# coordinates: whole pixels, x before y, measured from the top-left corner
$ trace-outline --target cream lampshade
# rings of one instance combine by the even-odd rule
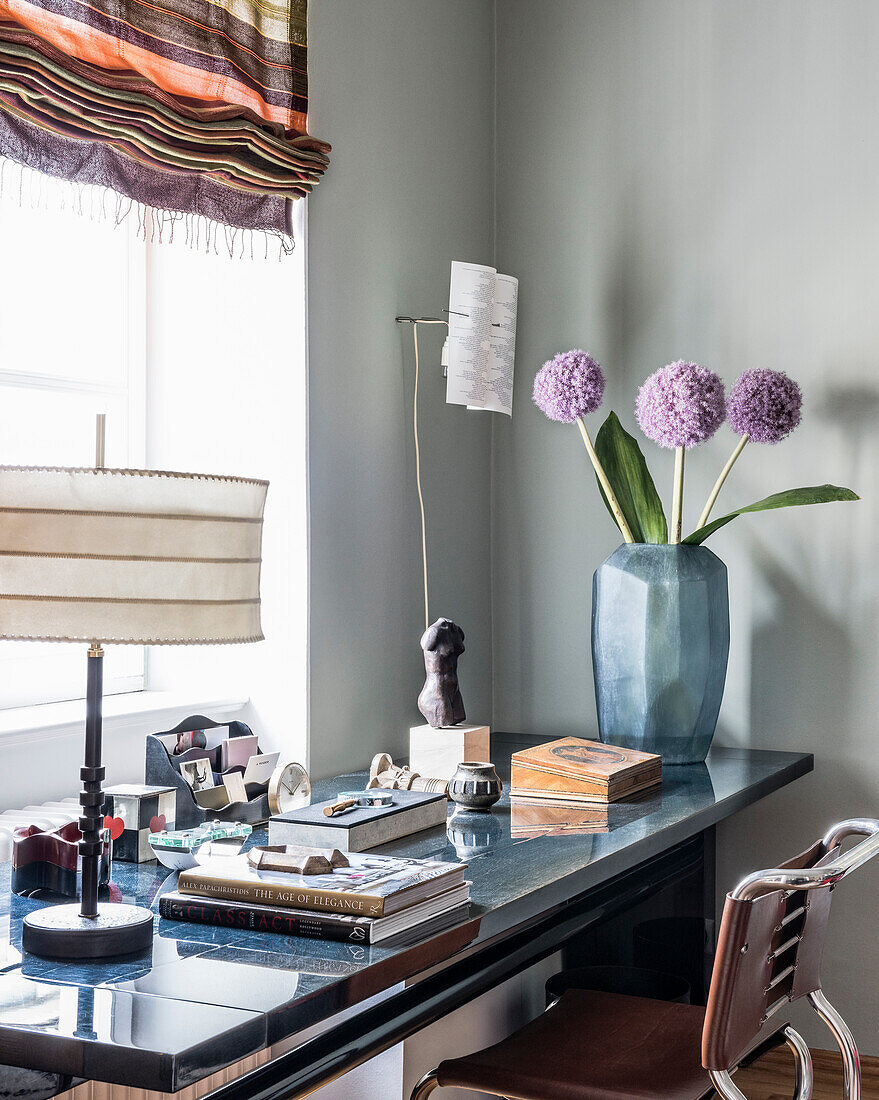
[[[44,907],[25,918],[22,943],[25,950],[54,957],[95,957],[143,950],[152,941],[151,911],[130,905],[97,903],[103,805],[101,753],[102,643],[151,645],[244,643],[262,640],[259,590],[263,512],[268,482],[243,478],[103,468],[89,469],[0,467],[0,639],[89,643],[85,759],[80,817],[82,866],[81,904]]]

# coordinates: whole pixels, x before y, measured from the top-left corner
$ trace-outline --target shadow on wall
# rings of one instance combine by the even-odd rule
[[[790,566],[763,545],[753,549],[754,576],[760,600],[770,603],[771,614],[761,614],[752,635],[750,728],[762,739],[764,729],[774,748],[803,748],[814,743],[815,735],[843,736],[851,721],[853,651],[848,624],[828,612],[811,587],[804,584]]]
[[[850,486],[863,497],[858,503],[791,510],[778,518],[797,528],[778,543],[760,537],[758,522],[737,521],[735,535],[751,566],[754,581],[750,608],[742,623],[751,621],[748,693],[748,742],[753,746],[815,752],[816,772],[725,824],[719,835],[718,887],[723,891],[756,866],[765,866],[805,847],[837,819],[879,816],[873,760],[879,687],[875,644],[879,574],[873,565],[871,548],[879,525],[877,513],[879,387],[835,383],[807,394],[809,430],[815,433],[814,454],[829,456],[828,479]],[[875,1019],[874,989],[879,978],[879,962],[849,949],[863,934],[863,913],[875,911],[879,888],[876,870],[869,868],[853,877],[836,898],[825,962],[829,995],[852,1022]],[[830,1047],[827,1034],[808,1011],[795,1012],[793,1020],[813,1046]],[[861,377],[877,373],[873,366],[845,367]],[[876,1053],[876,1042],[862,1031],[865,1053]],[[718,742],[730,743],[720,728]]]
[[[775,553],[771,543],[751,541],[756,596],[752,614],[750,728],[761,738],[763,728],[771,732],[772,744],[820,748],[822,738],[832,738],[834,756],[856,746],[845,744],[857,727],[859,694],[864,688],[863,654],[857,653],[864,630],[875,629],[876,575],[863,555],[863,539],[855,537],[860,530],[868,541],[875,528],[876,426],[879,413],[879,388],[835,385],[812,398],[810,413],[818,426],[835,434],[835,466],[844,481],[863,497],[856,505],[827,506],[828,515],[814,517],[822,526],[819,536],[784,557]],[[833,507],[853,509],[834,516]]]
[[[617,201],[619,212],[615,220],[616,235],[603,269],[600,290],[602,305],[596,316],[606,318],[607,329],[603,338],[604,345],[612,351],[613,363],[610,375],[618,393],[632,393],[631,401],[634,406],[634,395],[647,373],[637,365],[645,344],[654,337],[657,316],[666,306],[664,273],[656,268],[642,244],[645,238],[644,207],[638,200],[631,186]]]

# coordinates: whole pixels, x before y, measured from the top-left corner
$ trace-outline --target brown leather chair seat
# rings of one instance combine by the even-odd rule
[[[660,1097],[670,1100],[697,1100],[714,1090],[706,1070],[701,1066],[701,1035],[706,1011],[702,1007],[586,990],[568,990],[554,1006],[513,1035],[498,1044],[462,1058],[446,1060],[436,1069],[439,1086],[471,1088],[517,1100],[655,1100]]]

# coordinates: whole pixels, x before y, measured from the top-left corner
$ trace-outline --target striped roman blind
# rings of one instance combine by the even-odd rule
[[[146,644],[196,644],[253,642],[261,639],[259,587],[263,512],[268,482],[238,478],[131,470],[0,467],[0,638]]]
[[[161,220],[202,217],[230,228],[271,233],[290,243],[289,203],[312,190],[326,168],[330,146],[307,134],[307,65],[306,0],[0,0],[0,155],[29,168],[76,182],[109,188],[122,197],[157,211]]]

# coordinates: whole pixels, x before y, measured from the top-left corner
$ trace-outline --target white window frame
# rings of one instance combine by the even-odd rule
[[[0,367],[0,388],[11,387],[54,393],[90,393],[115,398],[126,398],[128,427],[126,465],[135,469],[144,467],[146,446],[147,282],[148,244],[140,233],[135,219],[128,219],[116,232],[125,233],[127,247],[121,276],[125,281],[125,324],[123,336],[124,360],[121,380],[117,383],[93,382],[42,373],[12,370]],[[0,712],[85,699],[85,658],[80,687],[51,687],[51,665],[47,670],[47,690],[36,691],[30,687],[31,679],[27,678],[27,686],[14,692],[4,691],[0,681]],[[118,695],[144,691],[146,686],[148,651],[146,647],[130,647],[141,649],[140,670],[134,674],[117,676],[104,674],[104,695]]]

